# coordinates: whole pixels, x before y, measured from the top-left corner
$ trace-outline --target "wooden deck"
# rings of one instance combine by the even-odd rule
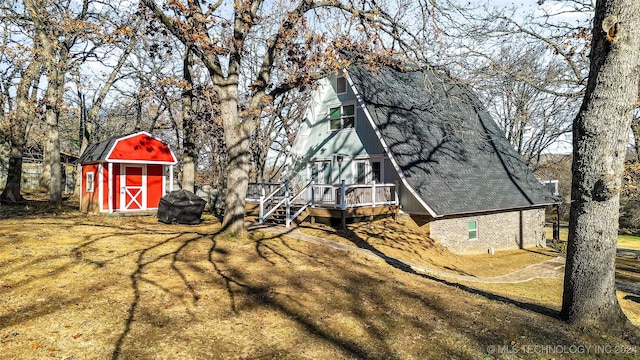
[[[260,222],[271,219],[273,221],[280,222],[284,221],[287,227],[293,222],[299,223],[306,220],[313,222],[319,219],[324,222],[339,218],[343,227],[345,227],[347,219],[372,219],[377,216],[390,215],[397,217],[399,208],[395,184],[364,184],[348,185],[343,182],[339,184],[314,184],[310,183],[295,192],[290,190],[288,183],[279,184],[275,183],[250,184],[249,193],[246,203],[247,212],[258,217]]]

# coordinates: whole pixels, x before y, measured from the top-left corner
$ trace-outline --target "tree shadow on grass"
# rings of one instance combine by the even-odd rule
[[[140,284],[143,282],[156,287],[166,293],[172,292],[160,283],[144,278],[144,271],[150,265],[165,259],[170,259],[170,269],[178,275],[186,287],[193,302],[197,303],[200,298],[199,294],[195,290],[191,285],[183,273],[176,265],[179,260],[179,256],[185,249],[190,244],[203,239],[211,239],[212,245],[210,252],[215,250],[215,240],[212,239],[220,232],[211,234],[193,233],[179,233],[163,241],[141,250],[138,254],[136,261],[136,268],[129,276],[133,293],[133,299],[130,304],[124,324],[123,330],[116,341],[112,355],[112,359],[119,359],[122,355],[122,350],[125,340],[132,330],[132,325],[141,299]],[[189,239],[184,241],[173,251],[165,252],[146,259],[149,253],[165,245],[180,239],[184,234],[194,236]]]
[[[340,336],[327,331],[308,318],[298,310],[284,302],[278,300],[269,284],[258,284],[243,280],[246,276],[241,270],[227,264],[230,255],[226,249],[219,246],[219,241],[215,238],[224,233],[223,229],[211,234],[201,234],[185,241],[173,251],[160,254],[144,261],[148,253],[174,239],[168,239],[163,242],[142,250],[137,257],[135,271],[129,276],[134,297],[130,303],[123,330],[115,344],[112,359],[126,358],[131,355],[131,351],[124,352],[123,348],[132,331],[132,327],[142,301],[141,285],[144,281],[168,293],[169,289],[163,289],[161,284],[149,282],[144,275],[147,267],[164,259],[170,260],[170,267],[183,281],[194,304],[201,298],[193,287],[189,285],[189,280],[177,265],[186,248],[192,243],[204,240],[210,243],[207,253],[207,259],[213,270],[213,278],[222,282],[226,292],[231,312],[239,316],[242,310],[238,303],[238,297],[242,297],[244,303],[254,307],[267,308],[274,310],[286,318],[291,318],[308,333],[334,345],[350,356],[365,359],[371,357],[356,342],[347,340]],[[286,256],[267,243],[276,238],[263,238],[256,241],[255,248],[261,259],[274,266],[275,261],[270,258],[274,256],[286,263],[290,263]],[[311,258],[314,256],[297,250],[298,254]],[[302,285],[291,279],[294,289]],[[285,245],[287,249],[292,249],[290,245]]]
[[[47,200],[41,200],[25,199],[23,202],[15,204],[0,204],[0,220],[9,219],[16,219],[33,218],[46,216],[59,215],[57,216],[78,212],[78,204],[74,202],[68,202],[63,200],[63,204],[60,206],[53,205]]]
[[[388,256],[373,246],[363,239],[355,232],[347,228],[348,229],[339,231],[347,239],[352,242],[358,247],[369,251],[377,256],[393,267],[407,273],[418,276],[466,291],[466,292],[482,296],[490,300],[497,301],[512,305],[558,319],[560,319],[560,312],[537,304],[524,302],[516,300],[503,296],[475,288],[469,286],[415,271],[411,265],[406,263],[401,260]]]
[[[78,298],[82,293],[51,301],[50,306],[24,308],[35,318],[56,313],[56,303],[71,309],[75,302],[111,301],[111,291],[120,291],[123,312],[114,316],[118,329],[115,336],[107,342],[108,352],[101,355],[115,359],[162,356],[161,344],[187,348],[190,357],[238,357],[251,354],[256,358],[292,358],[301,356],[300,347],[309,346],[319,354],[330,354],[334,357],[369,359],[405,358],[408,352],[419,358],[433,358],[435,353],[457,358],[469,358],[482,352],[482,347],[503,340],[505,333],[482,332],[472,325],[467,313],[483,310],[473,296],[465,296],[465,292],[512,305],[514,309],[500,308],[514,328],[525,330],[529,323],[515,319],[525,313],[514,306],[529,310],[527,306],[480,291],[417,273],[407,264],[388,256],[363,242],[355,245],[365,248],[402,273],[376,262],[362,261],[342,252],[287,238],[291,229],[275,235],[254,232],[246,240],[221,235],[221,228],[178,227],[156,224],[149,221],[131,221],[120,225],[90,224],[83,220],[77,224],[95,227],[95,232],[70,245],[62,256],[67,260],[65,272],[74,264],[114,274],[109,279],[110,292],[99,290],[91,299]],[[192,338],[204,326],[218,326],[227,319],[232,325],[205,333],[206,344],[218,354],[196,353],[199,343],[187,343],[188,336],[180,337],[175,334],[188,333]],[[438,292],[430,292],[434,288],[455,294],[461,303],[453,307],[449,300],[438,300]],[[288,335],[272,334],[273,329],[261,322],[268,316],[283,319],[272,324]],[[107,251],[121,242],[135,245],[112,253]],[[553,336],[553,330],[534,326],[533,331]],[[198,316],[206,316],[211,312],[221,313],[201,321]],[[100,287],[87,278],[85,287]],[[27,259],[29,266],[37,266],[37,259]],[[460,341],[470,343],[470,350],[460,346]],[[252,328],[233,325],[246,321]],[[417,288],[403,284],[415,280]],[[466,298],[470,298],[469,308],[463,308]],[[556,336],[567,341],[567,332]],[[296,337],[301,343],[290,344]],[[42,226],[53,226],[47,220]],[[407,351],[404,345],[415,346]],[[453,335],[457,341],[446,340]]]
[[[402,325],[408,328],[421,329],[415,333],[441,333],[434,324],[446,323],[468,340],[481,346],[507,344],[514,339],[504,341],[512,334],[526,335],[526,341],[533,341],[542,344],[552,339],[561,343],[572,343],[576,341],[565,323],[560,320],[558,311],[537,304],[520,301],[479,289],[415,271],[411,265],[385,254],[350,231],[339,233],[349,239],[359,248],[370,252],[392,267],[417,278],[432,281],[451,289],[451,293],[455,294],[459,291],[456,305],[449,301],[457,295],[445,297],[448,300],[440,301],[438,295],[423,293],[400,282],[394,283],[383,282],[367,290],[368,284],[358,279],[350,283],[348,292],[353,294],[354,307],[351,311],[365,324],[369,322],[371,314],[364,311],[363,301],[375,304],[377,312],[388,314],[390,318],[402,318]],[[425,313],[414,316],[406,316],[384,297],[373,296],[367,291],[380,288],[394,287],[398,296],[413,299]],[[503,323],[497,326],[500,330],[493,331],[494,324],[488,323],[477,329],[469,328],[469,320],[483,303],[478,304],[477,297],[492,301],[486,307],[490,309],[497,309],[502,313],[496,313],[496,320]],[[379,339],[382,344],[389,338],[384,328],[379,323],[368,328],[371,337]],[[446,354],[456,358],[469,358],[469,353],[462,348],[458,349],[454,346],[446,348]],[[272,241],[281,241],[283,235],[297,235],[284,232],[276,235],[266,236],[257,241],[256,248]],[[536,324],[526,321],[527,317],[537,317],[533,313],[554,318],[553,325],[539,325],[548,321],[543,319]],[[375,357],[370,350],[364,350],[359,353],[350,353],[361,357]],[[346,340],[332,333],[332,342]],[[387,356],[394,353],[393,349],[388,348],[384,351]],[[373,264],[373,266],[384,271],[385,267]],[[500,320],[504,312],[509,312],[505,319]],[[362,349],[364,344],[358,344],[354,349]],[[354,270],[342,275],[348,278]],[[266,257],[264,249],[259,256]],[[469,298],[469,308],[464,308]],[[319,253],[328,250],[320,248]],[[469,293],[476,296],[464,296]],[[509,310],[504,305],[514,308]],[[307,251],[301,254],[312,254]],[[558,332],[558,327],[564,330]],[[329,338],[324,333],[322,337]]]

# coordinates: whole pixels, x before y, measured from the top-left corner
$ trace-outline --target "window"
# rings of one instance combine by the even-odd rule
[[[348,92],[347,91],[347,87],[346,83],[347,83],[345,78],[343,77],[338,77],[336,80],[336,92],[339,94]]]
[[[365,184],[366,180],[366,166],[365,162],[357,162],[356,165],[356,181],[354,181],[358,184]]]
[[[381,163],[379,162],[372,162],[371,164],[372,180],[376,182],[377,183],[381,183],[381,178],[382,180],[381,173]]]
[[[558,188],[558,180],[550,180],[546,181],[542,181],[542,183],[546,189],[554,195],[559,195]]]
[[[331,167],[329,162],[323,161],[321,162],[314,162],[311,166],[311,180],[315,184],[331,184]]]
[[[355,105],[345,105],[343,106],[331,108],[329,113],[330,123],[330,130],[333,131],[349,128],[353,128],[355,120]]]
[[[85,189],[87,193],[90,193],[94,192],[94,172],[87,172],[86,175],[86,179],[85,183],[86,187]]]
[[[473,220],[468,222],[468,232],[469,240],[479,239],[478,238],[478,224],[477,220]]]

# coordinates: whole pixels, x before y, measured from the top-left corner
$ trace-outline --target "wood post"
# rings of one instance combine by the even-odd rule
[[[553,206],[553,212],[555,213],[555,217],[553,225],[553,239],[555,242],[559,242],[560,238],[560,223],[559,208],[559,204],[558,206],[557,204]]]
[[[290,206],[289,187],[289,180],[285,181],[285,196],[286,216],[285,224],[288,229],[290,226],[291,221],[290,210]]]
[[[372,207],[375,207],[376,205],[376,183],[374,179],[372,182],[372,193],[371,197],[372,203]]]
[[[315,204],[315,190],[313,181],[312,180],[310,184],[311,190],[311,206],[313,207]]]

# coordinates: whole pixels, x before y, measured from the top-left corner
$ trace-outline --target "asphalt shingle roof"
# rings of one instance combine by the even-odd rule
[[[543,187],[523,162],[470,89],[447,76],[430,70],[406,72],[401,72],[388,67],[374,70],[364,66],[354,66],[349,68],[348,72],[366,107],[408,183],[438,216],[534,207],[558,202],[554,196]]]
[[[89,144],[78,160],[79,164],[105,161],[108,154],[117,140],[122,137],[114,137],[109,139],[96,143]]]

